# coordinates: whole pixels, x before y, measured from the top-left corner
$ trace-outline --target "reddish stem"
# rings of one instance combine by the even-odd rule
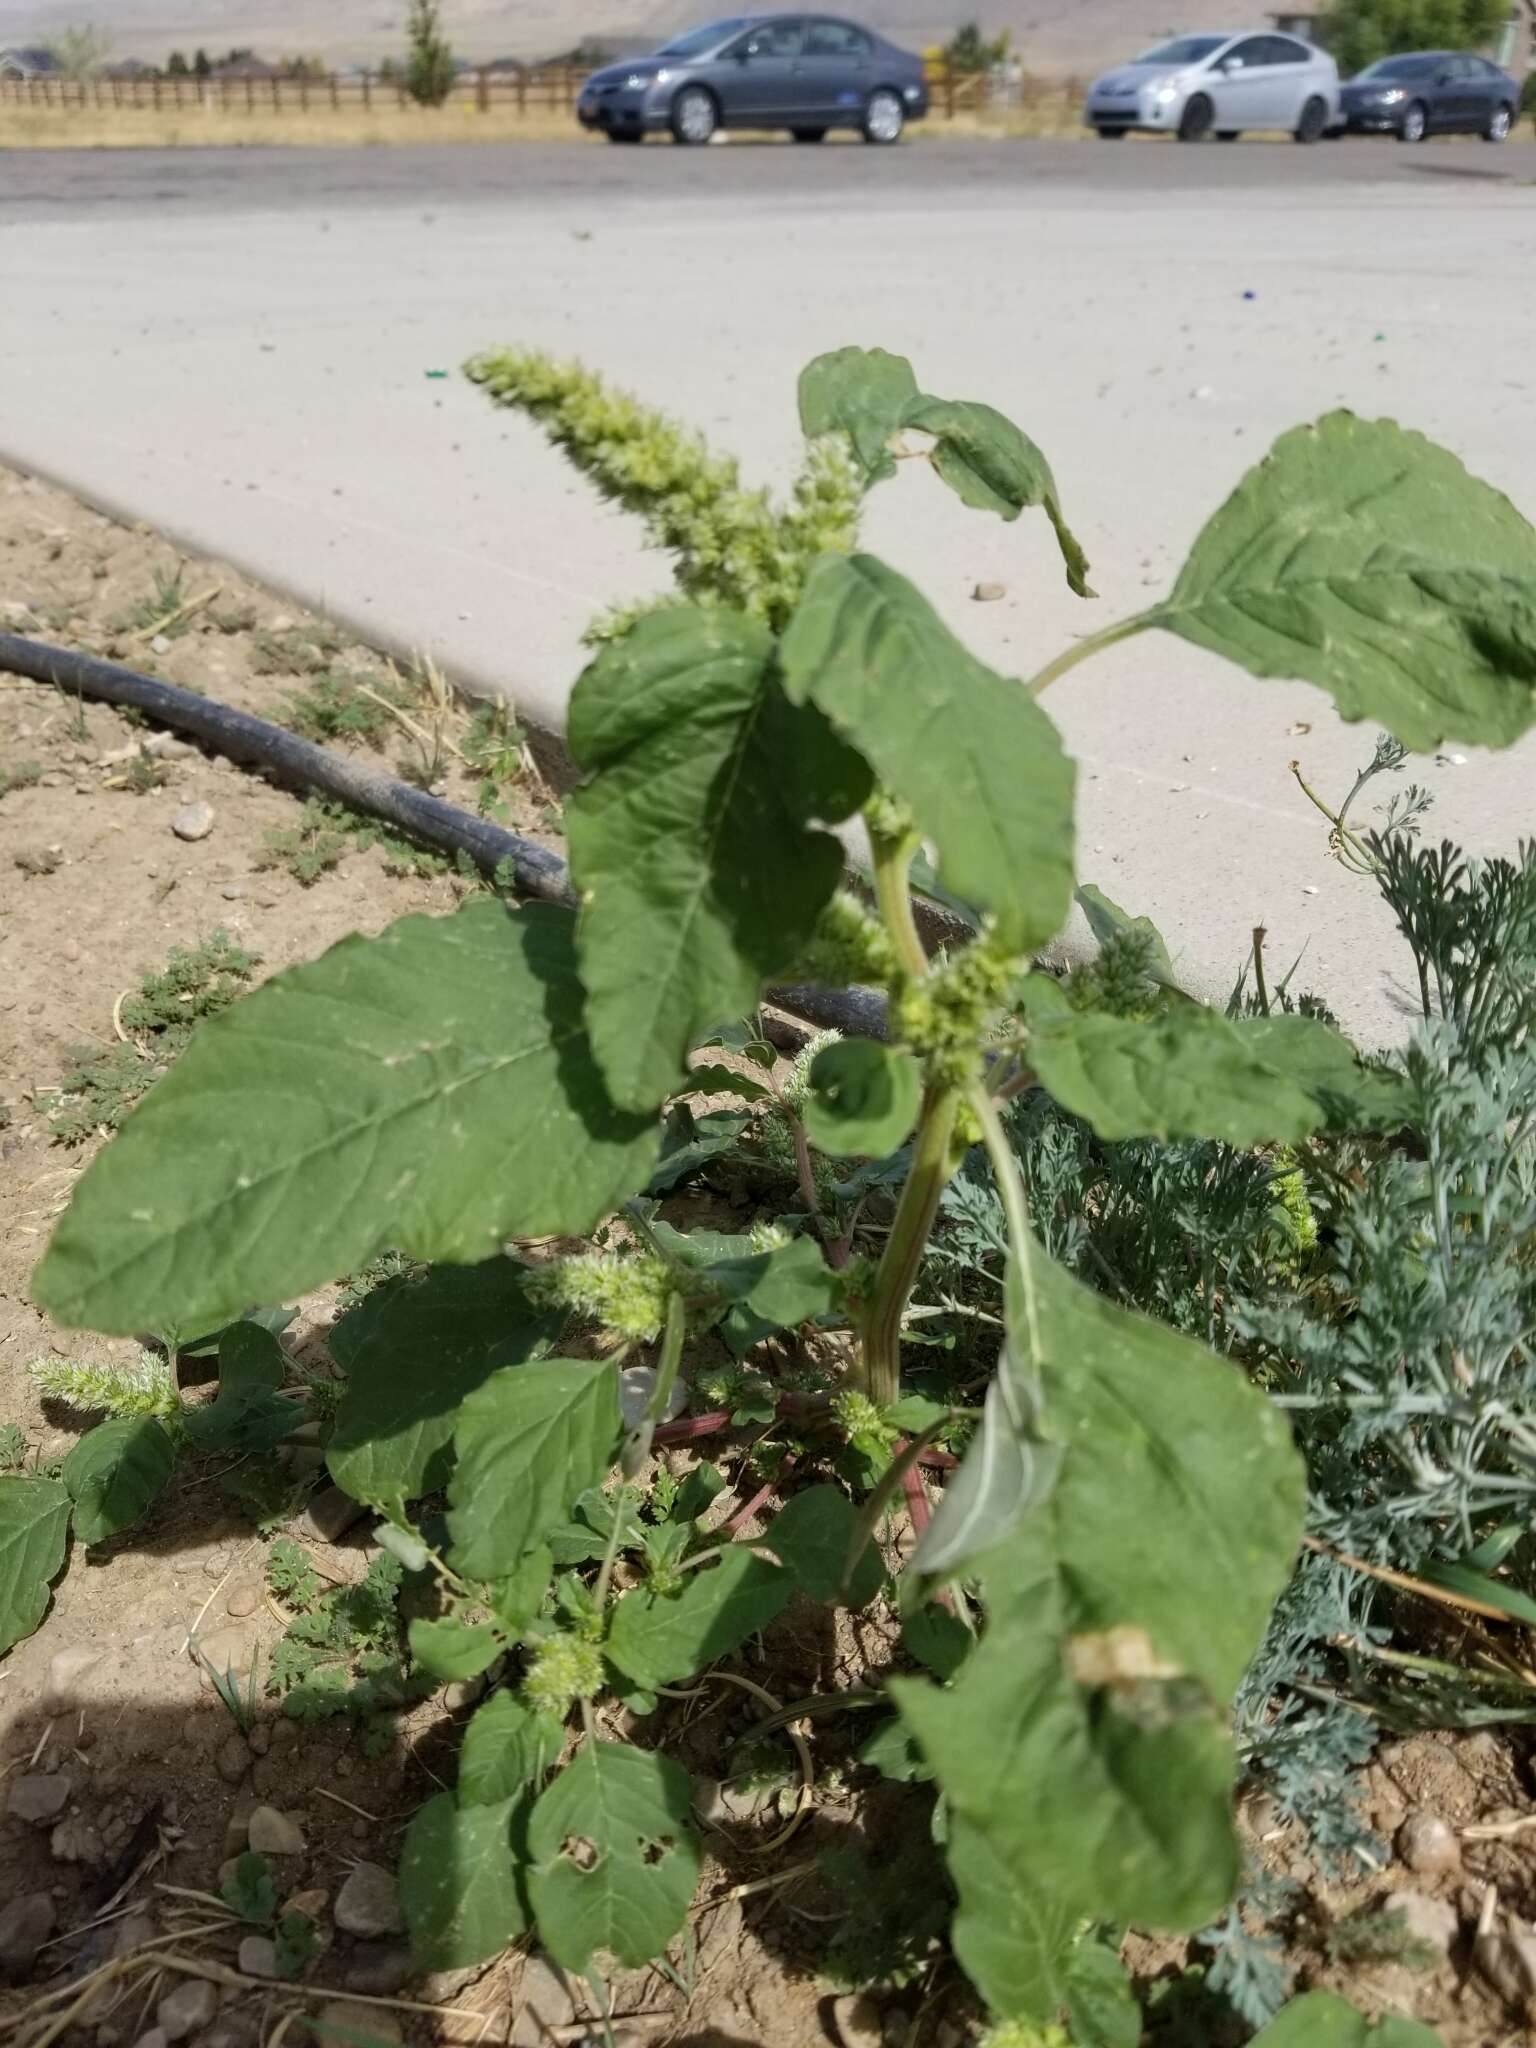
[[[902,1481],[907,1504],[915,1536],[920,1540],[931,1519],[931,1512],[918,1463],[916,1461],[903,1472]]]
[[[745,1527],[776,1493],[778,1487],[794,1468],[796,1460],[792,1453],[785,1458],[776,1478],[766,1482],[724,1526],[725,1534],[734,1539],[739,1536]]]

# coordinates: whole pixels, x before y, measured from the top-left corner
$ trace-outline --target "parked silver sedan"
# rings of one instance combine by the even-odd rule
[[[1188,143],[1212,134],[1226,143],[1251,130],[1288,132],[1300,143],[1311,143],[1341,125],[1341,86],[1335,62],[1328,54],[1298,37],[1273,32],[1192,34],[1175,37],[1094,80],[1087,97],[1085,120],[1104,140],[1119,140],[1133,129],[1169,133]]]

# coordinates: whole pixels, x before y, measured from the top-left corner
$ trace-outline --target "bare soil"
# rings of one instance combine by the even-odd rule
[[[347,1720],[297,1724],[258,1690],[285,1617],[263,1585],[264,1538],[228,1497],[226,1460],[187,1465],[150,1518],[111,1543],[72,1556],[42,1628],[0,1665],[0,1904],[34,1893],[53,1902],[54,1941],[0,1998],[0,2029],[47,1996],[60,2029],[27,2039],[132,2048],[196,1967],[224,1970],[187,2037],[195,2048],[276,2048],[312,2027],[389,2041],[599,2042],[592,1993],[520,1951],[454,1978],[416,1978],[399,1932],[348,1934],[332,1917],[340,1888],[359,1859],[393,1869],[410,1814],[452,1777],[456,1733],[474,1701],[450,1686],[411,1712],[377,1755]],[[46,1102],[82,1046],[111,1046],[120,997],[168,955],[221,929],[260,958],[257,979],[412,910],[448,912],[474,882],[448,872],[398,873],[381,847],[353,848],[308,887],[272,856],[267,835],[296,827],[299,799],[195,749],[143,754],[154,733],[115,712],[0,675],[0,1423],[19,1423],[35,1463],[64,1455],[87,1420],[39,1397],[28,1362],[48,1355],[126,1367],[135,1346],[53,1329],[29,1302],[28,1273],[99,1138],[73,1150],[58,1145]],[[705,1785],[701,1817],[711,1856],[676,1972],[630,1971],[609,1985],[615,2039],[634,2048],[803,2048],[815,2042],[957,2048],[980,2032],[973,2002],[947,1957],[851,2011],[816,1968],[839,1903],[814,1864],[823,1849],[853,1847],[884,1871],[901,1867],[928,1828],[920,1794],[876,1779],[852,1760],[864,1730],[818,1720],[810,1734],[816,1785],[803,1811],[793,1750],[756,1802],[715,1797],[706,1781],[730,1778],[735,1741],[764,1708],[733,1685],[711,1683],[667,1708],[662,1740]],[[1448,2048],[1510,2048],[1532,2037],[1517,1949],[1473,1951],[1491,1885],[1500,1908],[1536,1920],[1536,1818],[1524,1739],[1418,1735],[1383,1747],[1360,1789],[1387,1844],[1412,1820],[1442,1819],[1450,1833],[1440,1868],[1410,1868],[1397,1856],[1349,1891],[1330,1885],[1262,1799],[1244,1810],[1257,1849],[1304,1888],[1283,1931],[1299,1981],[1340,1988],[1370,2011],[1409,2014],[1437,2026]],[[385,661],[218,564],[184,561],[152,532],[121,527],[38,482],[0,469],[0,626],[108,656],[276,717],[315,666],[397,688]],[[291,1815],[303,1849],[275,1859],[286,1898],[309,1892],[322,1943],[294,1993],[235,1971],[240,1933],[211,1901],[258,1805]],[[891,1654],[882,1626],[790,1610],[746,1672],[781,1701],[855,1683]],[[1445,1960],[1426,1968],[1328,1962],[1328,1929],[1395,1892],[1449,1905],[1455,1923]],[[377,764],[431,773],[449,799],[474,808],[480,783],[455,756],[467,716],[423,691],[390,723]],[[329,1580],[357,1579],[373,1552],[365,1521],[339,1531],[315,1504],[288,1526]],[[558,796],[530,769],[506,790],[509,824],[552,844],[558,835]],[[221,1668],[258,1672],[257,1714],[243,1735],[192,1651]],[[336,1289],[305,1300],[286,1342],[321,1371]],[[9,1787],[32,1777],[63,1777],[68,1792],[41,1822],[6,1814]],[[1126,1958],[1144,1983],[1172,1973],[1191,1955],[1183,1945],[1131,1937]],[[157,630],[136,623],[160,576],[189,609]],[[213,807],[212,831],[188,843],[171,820],[196,802]],[[383,2000],[329,2019],[326,1998]]]

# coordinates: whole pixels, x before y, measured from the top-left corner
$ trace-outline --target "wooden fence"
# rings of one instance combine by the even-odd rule
[[[417,108],[401,79],[366,72],[345,74],[206,77],[197,76],[69,79],[60,77],[0,78],[0,107],[50,108],[62,113],[80,110],[205,111],[294,114]],[[486,68],[457,75],[447,105],[484,112],[573,112],[586,71],[569,66],[522,69]],[[1081,92],[1076,81],[1025,77],[1005,82],[985,74],[957,73],[942,65],[929,65],[934,114],[948,118],[989,109],[1023,109],[1057,103]]]

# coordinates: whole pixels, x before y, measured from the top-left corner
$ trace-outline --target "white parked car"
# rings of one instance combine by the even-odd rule
[[[1176,134],[1181,141],[1198,141],[1210,134],[1227,143],[1248,130],[1285,131],[1307,144],[1342,126],[1341,86],[1335,62],[1327,53],[1297,37],[1273,32],[1188,34],[1169,39],[1132,62],[1101,75],[1089,89],[1084,120],[1105,140],[1117,140],[1133,129]]]

